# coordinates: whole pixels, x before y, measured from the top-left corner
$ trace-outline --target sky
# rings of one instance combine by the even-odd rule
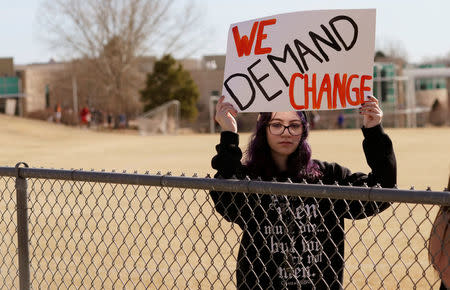
[[[442,57],[450,54],[450,39],[448,32],[450,25],[450,0],[444,0],[334,0],[195,0],[202,11],[202,26],[208,29],[208,36],[202,49],[193,56],[221,54],[226,54],[227,36],[230,24],[276,14],[300,11],[328,9],[350,9],[377,8],[376,31],[376,48],[385,48],[392,45],[400,48],[407,53],[408,61],[412,63],[417,63],[436,57]],[[42,0],[0,0],[0,24],[3,29],[0,44],[0,57],[14,57],[14,64],[24,64],[42,62],[47,62],[52,58],[58,61],[58,55],[49,49],[47,44],[39,36],[46,31],[39,31],[37,24],[37,11]],[[189,0],[180,0],[184,2]]]

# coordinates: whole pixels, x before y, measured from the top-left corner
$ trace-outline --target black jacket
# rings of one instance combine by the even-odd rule
[[[238,256],[237,275],[238,289],[341,289],[344,261],[344,218],[359,219],[376,214],[389,207],[390,203],[291,197],[272,195],[211,191],[210,194],[215,204],[216,210],[228,221],[238,224],[243,231],[243,235]],[[315,161],[323,175],[321,179],[324,184],[333,184],[337,182],[341,185],[361,186],[365,183],[369,186],[379,184],[383,187],[393,187],[396,183],[396,162],[391,140],[383,131],[382,126],[378,126],[362,130],[365,137],[363,146],[367,161],[372,170],[368,175],[361,173],[351,173],[350,170],[335,163]],[[216,178],[230,178],[234,175],[241,179],[251,174],[241,162],[242,153],[238,146],[238,135],[231,132],[222,132],[220,144],[216,145],[217,155],[212,158],[212,167],[217,170]],[[281,175],[273,176],[279,180],[290,178],[295,182],[300,182],[297,177]]]

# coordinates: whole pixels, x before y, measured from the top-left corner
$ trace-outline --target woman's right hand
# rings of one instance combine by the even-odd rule
[[[216,110],[215,119],[218,122],[222,129],[222,131],[230,131],[236,133],[237,133],[237,123],[235,117],[237,116],[237,112],[231,103],[225,102],[223,102],[223,101],[225,97],[223,95],[219,100],[216,106]]]

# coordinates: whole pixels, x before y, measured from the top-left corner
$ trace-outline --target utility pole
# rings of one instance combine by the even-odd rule
[[[76,76],[73,76],[72,79],[73,98],[73,106],[74,112],[77,116],[78,114],[78,100],[77,89],[77,85]]]

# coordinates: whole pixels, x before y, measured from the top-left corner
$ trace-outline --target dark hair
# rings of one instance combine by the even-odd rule
[[[272,118],[272,112],[259,113],[256,125],[256,129],[252,136],[245,155],[244,163],[249,170],[250,177],[260,177],[267,180],[277,176],[280,172],[271,155],[271,151],[267,139],[266,127]],[[297,148],[287,159],[288,176],[311,181],[319,179],[322,175],[317,165],[311,159],[311,148],[307,141],[309,130],[309,125],[306,119],[305,114],[301,111],[296,111],[300,118],[303,128],[300,142]]]

